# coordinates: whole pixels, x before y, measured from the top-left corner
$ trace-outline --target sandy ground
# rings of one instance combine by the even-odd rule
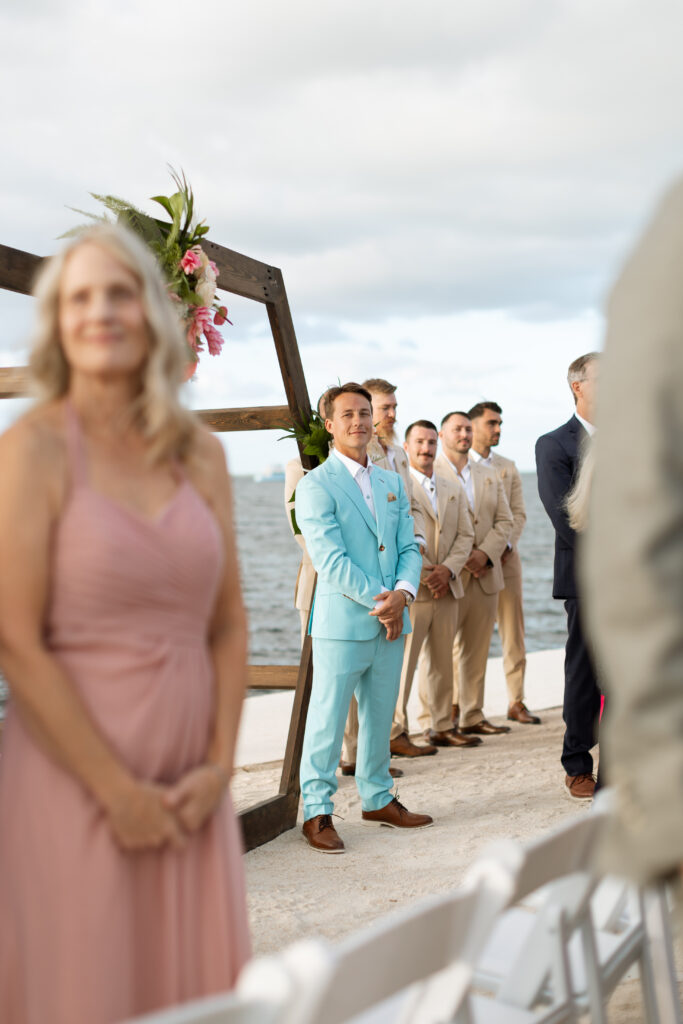
[[[275,952],[293,941],[310,936],[322,936],[333,941],[391,911],[429,895],[452,890],[485,847],[501,837],[524,841],[540,836],[573,815],[587,813],[589,807],[566,796],[559,757],[563,728],[560,708],[544,711],[542,726],[513,726],[510,734],[486,738],[477,749],[441,749],[437,755],[416,760],[394,759],[392,763],[406,772],[397,785],[399,798],[409,809],[431,813],[435,826],[412,834],[361,825],[359,800],[353,778],[340,777],[335,804],[337,828],[348,849],[342,856],[324,856],[308,848],[301,835],[301,814],[297,828],[246,855],[247,890],[255,953]],[[276,793],[281,763],[272,762],[239,768],[233,782],[233,794],[238,810]],[[610,1003],[609,1020],[621,1024],[641,1024],[643,1018],[638,979],[622,982]],[[683,977],[683,961],[678,955],[679,978]]]

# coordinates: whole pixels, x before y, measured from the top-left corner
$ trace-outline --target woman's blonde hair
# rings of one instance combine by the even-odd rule
[[[584,532],[587,526],[591,491],[595,464],[594,447],[590,438],[586,438],[582,446],[580,468],[573,485],[565,498],[565,508],[567,512],[570,525],[576,532]]]
[[[37,320],[29,365],[40,401],[50,401],[66,395],[70,384],[70,367],[64,353],[59,334],[59,291],[63,270],[70,255],[83,244],[95,244],[109,252],[136,276],[141,286],[141,296],[150,337],[149,355],[142,372],[140,392],[136,398],[133,411],[134,418],[148,441],[150,461],[156,462],[171,458],[187,458],[198,424],[195,416],[180,404],[179,390],[188,361],[187,347],[178,316],[168,296],[166,285],[153,255],[144,243],[129,230],[117,224],[102,223],[85,229],[77,235],[58,253],[45,261],[36,279],[34,293],[37,303]]]

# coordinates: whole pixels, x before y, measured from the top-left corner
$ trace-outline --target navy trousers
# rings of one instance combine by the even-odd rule
[[[600,694],[591,657],[586,645],[580,618],[579,599],[572,598],[565,600],[568,631],[565,653],[565,679],[563,717],[566,726],[561,761],[567,775],[573,776],[593,772],[593,759],[590,751],[597,741],[597,734],[600,706]]]

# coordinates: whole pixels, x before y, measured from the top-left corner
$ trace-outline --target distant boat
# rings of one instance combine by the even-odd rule
[[[254,475],[253,479],[255,483],[270,482],[284,482],[285,478],[285,474],[284,467],[280,464],[267,466],[263,473]]]

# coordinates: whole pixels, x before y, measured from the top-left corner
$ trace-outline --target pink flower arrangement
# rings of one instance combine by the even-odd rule
[[[188,250],[183,256],[180,261],[180,265],[185,274],[188,275],[192,274],[201,267],[201,259],[199,253],[195,250],[200,247],[196,247]]]
[[[186,333],[188,344],[197,357],[203,349],[202,334],[206,341],[209,354],[214,356],[220,354],[225,340],[216,328],[230,322],[227,307],[215,305],[216,284],[219,271],[215,262],[208,259],[201,246],[196,245],[187,250],[179,262],[179,266],[187,279],[189,294],[189,301],[186,311]]]

